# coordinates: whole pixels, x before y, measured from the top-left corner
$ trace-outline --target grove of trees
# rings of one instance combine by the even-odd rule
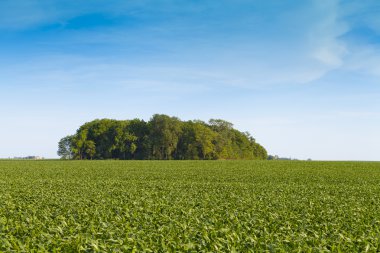
[[[162,160],[205,160],[228,159],[258,159],[262,160],[267,159],[267,150],[255,141],[255,139],[247,132],[241,132],[233,128],[232,124],[226,121],[218,119],[212,119],[207,123],[198,120],[188,121],[182,121],[177,118],[159,114],[155,114],[148,122],[139,119],[125,120],[98,119],[84,124],[78,129],[74,135],[66,136],[59,141],[58,148],[58,155],[63,159],[96,159],[145,160],[149,159]]]

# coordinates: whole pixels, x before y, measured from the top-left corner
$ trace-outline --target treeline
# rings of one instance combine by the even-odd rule
[[[188,121],[181,121],[179,118],[156,114],[147,122],[139,119],[127,120],[99,119],[86,123],[80,127],[74,135],[66,136],[59,141],[58,148],[58,154],[63,159],[115,159],[128,160],[133,159],[146,160],[150,159],[161,160],[168,160],[172,159],[181,160],[194,160],[239,159],[267,159],[267,151],[259,144],[255,140],[248,132],[241,132],[233,128],[232,124],[226,121],[218,119],[212,119],[207,123],[198,120]]]

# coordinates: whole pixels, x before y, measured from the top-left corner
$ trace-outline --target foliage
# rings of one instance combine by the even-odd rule
[[[155,114],[148,123],[138,119],[121,121],[106,119],[96,120],[86,123],[79,128],[75,135],[64,137],[59,143],[59,149],[58,154],[65,159],[71,158],[76,159],[119,159],[123,160],[140,159],[168,160],[175,159],[183,160],[188,159],[194,160],[231,159],[252,159],[263,160],[267,158],[267,151],[259,144],[247,133],[243,133],[233,128],[232,124],[226,121],[218,119],[211,119],[208,124],[201,121],[182,121],[178,118],[165,115]]]
[[[22,161],[0,161],[0,252],[380,252],[380,163],[337,162],[242,161]]]
[[[66,136],[59,141],[58,145],[58,149],[57,154],[63,159],[71,159],[74,157],[72,148],[73,136]]]

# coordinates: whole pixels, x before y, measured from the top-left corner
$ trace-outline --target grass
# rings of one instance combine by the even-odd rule
[[[0,252],[97,252],[258,252],[380,252],[380,163],[362,162],[228,161],[0,161]]]

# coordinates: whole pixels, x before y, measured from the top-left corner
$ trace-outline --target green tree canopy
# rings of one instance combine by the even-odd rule
[[[58,144],[58,154],[64,159],[149,159],[166,160],[175,159],[179,160],[188,159],[267,159],[267,152],[248,132],[241,132],[233,128],[233,124],[229,122],[219,119],[212,119],[207,123],[198,120],[188,121],[182,121],[178,118],[160,114],[155,114],[148,122],[139,119],[127,120],[96,119],[81,126],[74,135],[67,136],[61,139]]]
[[[72,159],[74,156],[72,148],[73,146],[73,140],[74,136],[66,136],[59,141],[58,145],[58,149],[57,153],[61,158],[62,159]]]

